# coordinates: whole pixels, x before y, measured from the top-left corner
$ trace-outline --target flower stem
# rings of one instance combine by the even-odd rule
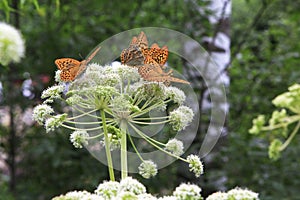
[[[113,169],[113,165],[112,158],[110,150],[110,144],[108,136],[106,122],[105,113],[103,109],[101,110],[100,111],[103,125],[103,129],[105,144],[105,148],[107,160],[108,167],[110,179],[111,181],[115,181],[114,173]]]
[[[125,179],[128,175],[127,162],[127,126],[126,121],[122,120],[120,124],[121,134],[122,132],[121,141],[121,179]]]
[[[300,127],[300,120],[289,137],[284,143],[281,147],[280,150],[281,151],[283,151],[290,143],[294,137],[297,133]]]
[[[185,159],[179,156],[173,154],[163,149],[156,144],[152,141],[150,140],[148,136],[147,136],[133,125],[130,123],[129,125],[133,128],[138,135],[139,135],[149,143],[153,146],[155,147],[159,150],[165,153],[170,156],[183,161],[188,163],[189,162]]]

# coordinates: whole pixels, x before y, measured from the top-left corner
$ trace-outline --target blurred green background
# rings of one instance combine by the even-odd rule
[[[79,53],[85,56],[100,42],[119,32],[134,28],[153,26],[169,28],[184,33],[203,44],[209,52],[214,51],[203,42],[203,37],[214,37],[218,31],[223,31],[224,20],[212,25],[208,19],[216,14],[208,7],[210,1],[189,0],[185,1],[157,0],[140,1],[102,0],[77,1],[65,0],[1,0],[0,5],[0,21],[4,21],[16,27],[21,31],[26,42],[26,57],[18,64],[11,64],[8,71],[0,67],[0,79],[3,85],[3,95],[0,104],[1,113],[9,113],[10,120],[6,121],[1,116],[0,133],[0,199],[49,199],[54,196],[75,189],[93,191],[99,183],[108,178],[107,169],[84,149],[78,150],[70,144],[67,131],[62,129],[48,135],[43,128],[35,124],[26,124],[21,119],[25,112],[40,102],[39,96],[42,90],[53,84],[53,76],[56,69],[54,59],[61,57],[70,57],[80,59]],[[231,80],[228,89],[228,97],[230,104],[230,110],[226,125],[228,130],[222,137],[212,153],[205,159],[205,174],[200,179],[196,179],[189,173],[180,169],[186,165],[176,162],[160,171],[157,177],[149,180],[143,180],[137,175],[133,175],[148,187],[148,191],[157,194],[167,194],[182,182],[192,182],[201,185],[203,197],[217,190],[226,190],[237,186],[246,187],[259,193],[262,200],[278,199],[283,200],[299,200],[300,177],[299,136],[283,154],[282,158],[275,162],[269,160],[267,153],[268,141],[247,134],[253,119],[258,113],[270,113],[273,108],[270,102],[277,95],[285,91],[288,86],[299,81],[300,44],[299,40],[300,30],[300,3],[292,0],[236,0],[232,2],[232,13],[230,17],[231,43],[231,66],[226,70]],[[35,96],[27,98],[22,95],[22,82],[30,77],[33,82],[31,89]],[[200,133],[194,144],[190,147],[189,152],[196,152],[202,139]],[[205,89],[196,87],[200,101]],[[222,5],[231,1],[220,1]]]

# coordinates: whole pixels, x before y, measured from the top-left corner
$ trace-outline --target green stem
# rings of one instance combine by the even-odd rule
[[[121,179],[125,179],[128,175],[127,162],[127,126],[126,121],[122,120],[120,124],[121,134],[122,132],[121,141]]]
[[[144,160],[138,151],[133,141],[131,136],[130,135],[129,133],[128,137],[132,146],[137,154],[141,161],[145,161]]]
[[[145,118],[147,117],[143,118],[138,118],[135,120],[150,120],[148,121],[153,120],[166,119],[170,117],[168,116],[163,116],[161,117],[154,117],[148,118],[150,117]]]
[[[103,129],[105,144],[105,148],[107,160],[108,167],[110,179],[111,181],[115,181],[114,173],[113,169],[113,165],[112,158],[110,150],[110,144],[108,136],[106,122],[105,113],[103,109],[101,110],[100,111],[103,125]]]
[[[168,120],[167,120],[159,122],[142,122],[134,120],[131,120],[133,121],[129,121],[136,124],[151,125],[155,125],[164,124],[170,121]]]
[[[82,129],[83,128],[78,128],[64,124],[61,125],[61,126],[71,130],[77,131],[81,130],[86,131],[92,131],[99,130],[103,127],[99,126],[101,127],[90,128],[86,128]]]
[[[280,150],[281,151],[283,151],[290,143],[294,137],[297,133],[300,127],[300,120],[297,125],[294,129],[290,136],[289,137],[284,143],[281,147]]]
[[[280,128],[285,127],[300,120],[300,116],[298,115],[294,115],[296,116],[291,116],[287,117],[282,120],[284,122],[271,126],[266,126],[262,127],[262,129],[260,130],[265,131],[270,131],[275,129],[279,129]]]
[[[69,120],[73,120],[84,116],[97,111],[95,108],[94,110],[93,110],[86,112],[82,112],[82,114],[77,115],[73,117],[70,117]]]
[[[138,134],[149,143],[153,146],[155,147],[159,150],[165,153],[170,156],[183,161],[188,163],[188,161],[186,159],[182,158],[179,156],[173,154],[167,151],[160,147],[150,140],[149,141],[149,137],[147,136],[133,125],[130,123],[129,125],[135,130],[137,134]]]

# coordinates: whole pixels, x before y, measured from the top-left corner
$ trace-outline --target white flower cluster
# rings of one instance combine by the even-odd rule
[[[104,200],[106,199],[102,197],[95,194],[92,194],[86,191],[70,191],[72,192],[68,192],[67,194],[52,198],[52,200]]]
[[[194,172],[196,177],[199,177],[202,173],[203,175],[204,170],[203,167],[204,169],[202,162],[201,162],[199,157],[195,155],[190,155],[187,157],[187,161],[189,162],[190,171]]]
[[[178,140],[175,138],[171,139],[167,142],[165,149],[169,151],[173,154],[177,156],[179,156],[183,154],[184,153],[183,149],[183,145],[182,141]]]
[[[95,194],[96,194],[103,197],[105,199],[112,199],[117,196],[119,188],[119,182],[113,181],[106,181],[104,182],[98,186],[96,190],[95,189]]]
[[[146,189],[145,186],[135,179],[131,178],[133,177],[128,177],[120,181],[119,189],[120,193],[122,190],[123,192],[125,191],[134,193],[136,195],[142,194],[146,193]]]
[[[207,200],[259,200],[258,193],[256,193],[252,191],[247,189],[235,188],[236,189],[232,189],[227,192],[216,192],[210,195],[205,199]]]
[[[201,188],[196,185],[192,184],[182,184],[176,188],[172,195],[173,196],[156,197],[146,192],[145,186],[136,180],[130,177],[127,177],[119,182],[113,181],[106,181],[100,184],[94,192],[93,194],[86,191],[77,191],[69,192],[65,195],[61,195],[52,199],[53,200],[112,200],[202,200],[201,193]]]
[[[184,102],[186,98],[186,96],[183,91],[176,87],[175,87],[170,86],[166,88],[166,96],[174,101],[174,103],[179,103],[177,104],[182,105]]]
[[[150,160],[147,160],[142,162],[138,169],[139,169],[139,174],[145,178],[148,179],[151,177],[154,177],[157,173],[157,166],[154,162]]]
[[[194,115],[193,110],[186,106],[180,106],[175,110],[171,112],[169,117],[170,121],[170,124],[172,124],[173,129],[177,131],[180,131],[185,129],[185,127],[189,125],[193,119]]]
[[[45,128],[47,133],[51,131],[52,131],[56,130],[54,129],[60,127],[65,120],[66,120],[67,116],[66,112],[65,114],[61,114],[54,116],[51,117],[46,120],[45,124]]]
[[[41,98],[43,99],[48,98],[44,103],[53,103],[53,100],[56,99],[60,98],[61,96],[61,94],[64,90],[64,86],[62,85],[55,85],[51,87],[50,87],[42,92]]]
[[[104,182],[98,186],[96,190],[95,189],[95,194],[96,194],[102,197],[107,200],[124,199],[140,199],[139,196],[149,196],[147,195],[146,194],[146,190],[145,186],[136,180],[130,177],[127,177],[120,182],[112,181]]]
[[[89,64],[85,73],[84,80],[82,81],[87,82],[88,82],[88,86],[100,85],[111,86],[113,87],[121,84],[124,82],[134,82],[140,79],[140,76],[137,70],[137,69],[124,65],[118,62],[114,62],[112,65],[108,65],[103,67],[95,63],[93,63]]]
[[[48,117],[53,113],[54,113],[54,111],[51,106],[50,106],[46,104],[39,104],[41,105],[37,105],[33,110],[33,113],[32,118],[36,121],[37,121],[41,126],[47,118]]]
[[[21,58],[23,58],[25,53],[25,48],[24,41],[19,31],[12,26],[2,22],[0,22],[0,64],[4,65],[5,66],[12,62],[20,62]]]
[[[246,189],[238,188],[234,188],[236,189],[232,189],[227,192],[229,198],[227,199],[238,200],[259,200],[258,193],[256,193],[250,190]]]
[[[228,200],[228,194],[226,192],[222,192],[218,191],[219,192],[216,192],[210,195],[205,199],[207,200]]]
[[[79,131],[74,131],[70,136],[70,140],[76,149],[77,148],[81,148],[84,146],[82,145],[86,145],[88,144],[88,140],[87,140],[89,136],[90,135],[86,132],[88,131],[81,130],[77,130]]]
[[[184,183],[182,184],[176,188],[174,192],[173,191],[173,196],[177,197],[178,200],[187,200],[185,199],[192,200],[202,200],[203,198],[201,196],[200,191],[201,193],[201,188],[196,185],[192,184],[186,184]]]

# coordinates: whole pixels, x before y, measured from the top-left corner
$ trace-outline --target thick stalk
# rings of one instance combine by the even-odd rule
[[[101,110],[100,110],[103,126],[103,128],[105,147],[106,154],[108,167],[110,179],[111,181],[115,181],[113,166],[112,158],[110,150],[110,144],[108,136],[106,122],[105,113],[103,109]]]
[[[123,179],[127,177],[128,176],[127,159],[127,125],[126,121],[122,120],[120,124],[121,134],[122,132],[121,141],[121,179]]]

